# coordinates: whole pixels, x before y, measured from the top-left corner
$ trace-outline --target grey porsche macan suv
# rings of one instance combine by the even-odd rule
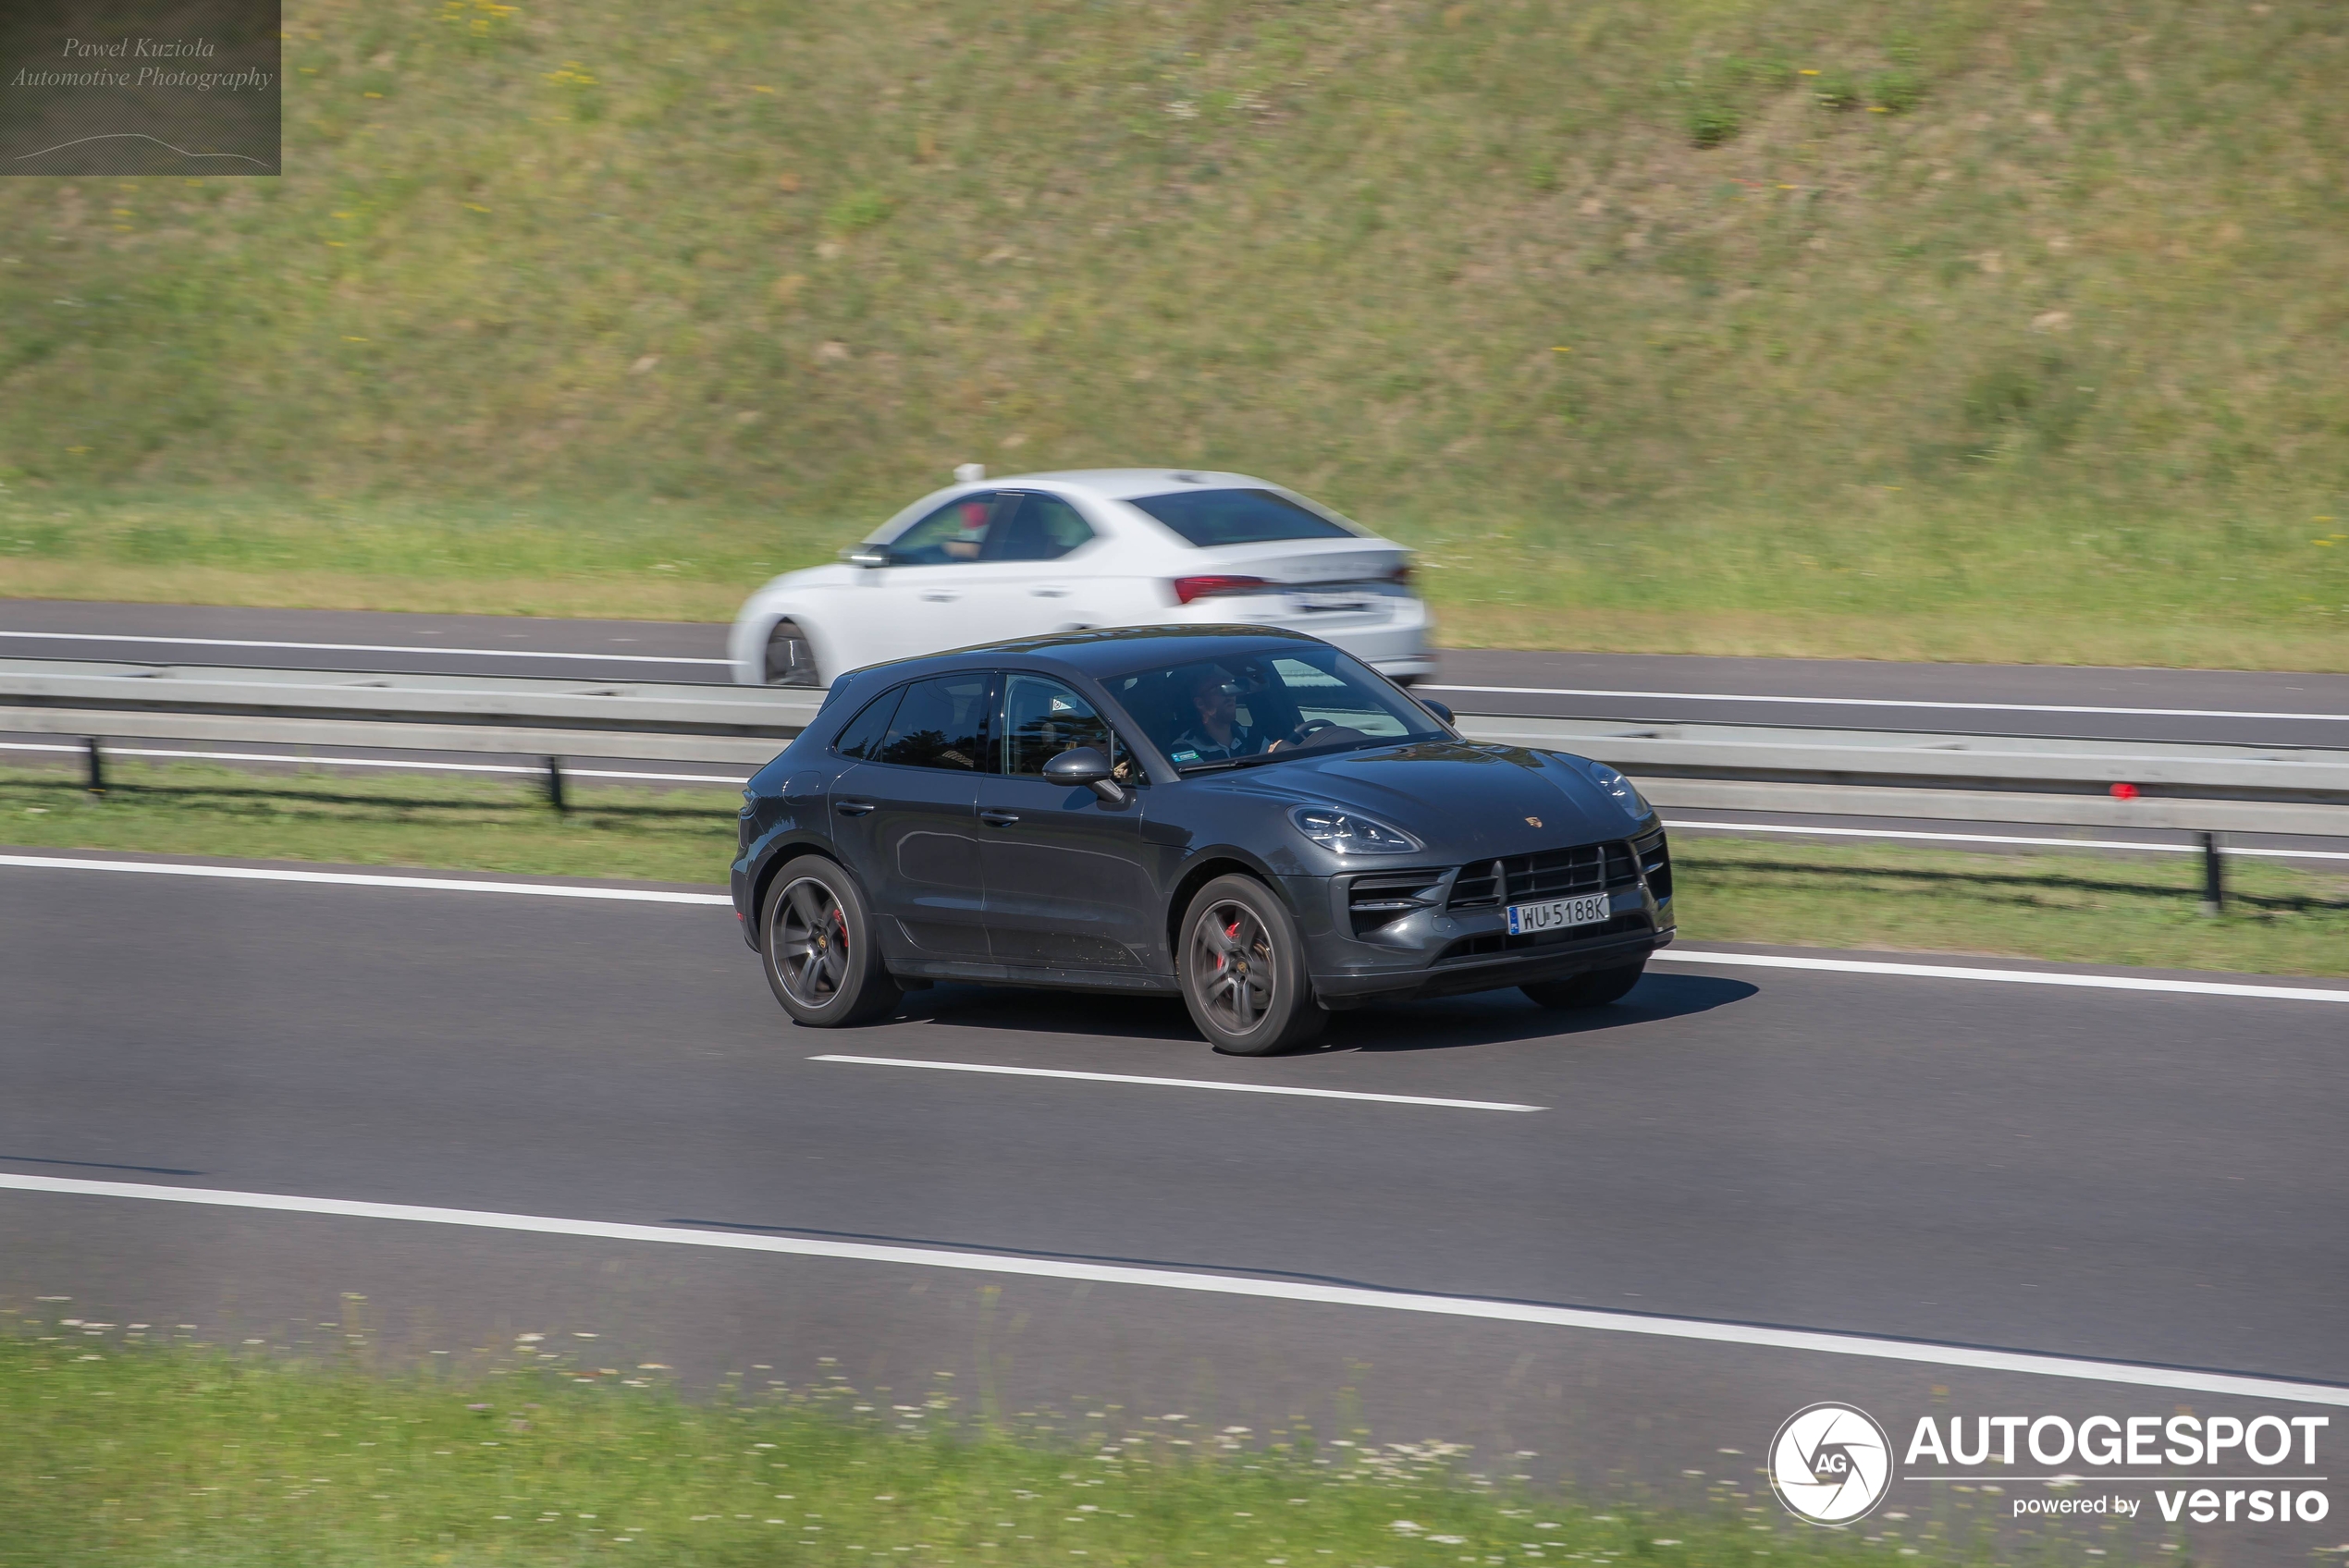
[[[872,667],[839,680],[814,722],[748,784],[732,878],[733,901],[779,1001],[802,1024],[840,1026],[881,1017],[908,990],[945,980],[1181,995],[1200,1032],[1222,1052],[1265,1055],[1306,1041],[1333,1012],[1377,999],[1515,987],[1553,1008],[1601,1006],[1624,995],[1673,932],[1670,867],[1663,827],[1629,781],[1605,766],[1569,754],[1462,740],[1440,704],[1420,702],[1339,649],[1298,632],[1210,626],[1068,632]]]

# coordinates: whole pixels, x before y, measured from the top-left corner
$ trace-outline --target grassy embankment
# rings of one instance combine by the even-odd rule
[[[1884,846],[1818,845],[1681,836],[1675,848],[1682,938],[2000,955],[2067,962],[2315,975],[2349,975],[2349,878],[2250,860],[2230,864],[2231,904],[2215,919],[2198,913],[2199,860],[2187,854],[2146,860],[2082,854],[2001,855]],[[116,764],[109,772],[118,788],[104,801],[91,798],[66,773],[0,769],[0,843],[174,854],[465,869],[512,874],[722,883],[734,841],[733,797],[694,791],[573,790],[581,809],[559,817],[525,785],[397,778],[264,780],[214,766]]]
[[[1332,1564],[1334,1568],[1577,1562],[1652,1567],[1893,1562],[1906,1543],[1944,1561],[1969,1556],[1984,1532],[1966,1498],[1939,1499],[1924,1516],[1873,1519],[1867,1542],[1795,1525],[1750,1476],[1718,1483],[1716,1511],[1695,1517],[1581,1507],[1526,1487],[1529,1472],[1474,1477],[1444,1445],[1314,1444],[1301,1432],[1238,1436],[1170,1417],[1070,1421],[1058,1441],[1015,1440],[972,1413],[950,1380],[883,1415],[842,1380],[801,1395],[679,1402],[653,1369],[607,1368],[530,1343],[487,1376],[368,1377],[351,1361],[323,1365],[194,1347],[180,1330],[56,1322],[73,1308],[51,1305],[0,1341],[0,1562],[9,1568],[162,1561],[201,1565],[296,1562],[329,1568],[574,1563],[603,1555],[651,1564],[868,1563]]]
[[[7,180],[0,209],[0,594],[719,618],[766,571],[822,557],[966,459],[1005,469],[1160,460],[1261,472],[1306,488],[1423,548],[1429,593],[1462,643],[2349,668],[2349,381],[2337,373],[2349,283],[2349,111],[2339,93],[2349,29],[2324,0],[2213,8],[2182,0],[2090,0],[2056,7],[1906,0],[1483,0],[1131,6],[897,0],[850,7],[678,0],[651,30],[621,2],[311,0],[289,18],[288,174],[281,179]]]

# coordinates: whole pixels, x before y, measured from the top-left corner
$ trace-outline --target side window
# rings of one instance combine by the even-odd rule
[[[834,743],[834,752],[842,756],[864,759],[875,757],[905,689],[898,688],[886,692],[869,704],[843,728]]]
[[[907,685],[892,718],[876,760],[894,765],[983,771],[991,673],[980,671],[930,679]]]
[[[1002,733],[1002,771],[1010,776],[1041,778],[1045,764],[1063,752],[1087,745],[1100,750],[1111,760],[1113,778],[1125,783],[1141,782],[1141,771],[1111,726],[1099,715],[1090,703],[1061,682],[1039,676],[1014,673],[1005,678]]]
[[[990,533],[983,558],[1002,561],[1050,561],[1066,555],[1094,537],[1094,532],[1072,504],[1060,496],[1030,492],[1019,497],[1018,511],[999,522]]]
[[[888,545],[892,566],[941,565],[978,560],[994,529],[1015,510],[1021,496],[997,492],[982,492],[957,497],[913,524]]]

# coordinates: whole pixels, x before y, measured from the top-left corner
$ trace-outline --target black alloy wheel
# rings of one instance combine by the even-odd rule
[[[769,633],[765,655],[764,674],[765,684],[788,687],[815,688],[822,683],[809,640],[793,619],[787,619],[779,621]]]
[[[857,888],[838,864],[820,856],[807,855],[793,860],[777,873],[769,888],[761,925],[764,968],[778,1000],[797,1023],[817,1028],[858,1024],[883,1015],[898,1003],[902,994],[881,963],[869,918]]]
[[[1180,976],[1185,1001],[1196,1025],[1219,1053],[1253,1056],[1270,1055],[1310,1040],[1324,1024],[1328,1015],[1313,996],[1302,960],[1302,946],[1294,920],[1277,896],[1251,876],[1229,875],[1209,881],[1194,897],[1184,918]]]
[[[1561,1010],[1589,1009],[1610,1004],[1626,996],[1642,976],[1645,960],[1631,964],[1590,972],[1560,981],[1538,983],[1519,987],[1530,999],[1543,1007]]]

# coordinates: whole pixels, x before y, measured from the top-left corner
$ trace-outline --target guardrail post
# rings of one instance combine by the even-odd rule
[[[100,740],[94,737],[85,737],[85,747],[87,765],[86,790],[94,795],[103,795],[106,790]]]
[[[550,756],[545,759],[547,794],[548,802],[557,813],[561,814],[568,812],[560,759]]]
[[[2203,891],[2202,911],[2205,914],[2215,915],[2222,911],[2224,900],[2223,870],[2219,837],[2215,832],[2203,832],[2199,836],[2203,851]]]

